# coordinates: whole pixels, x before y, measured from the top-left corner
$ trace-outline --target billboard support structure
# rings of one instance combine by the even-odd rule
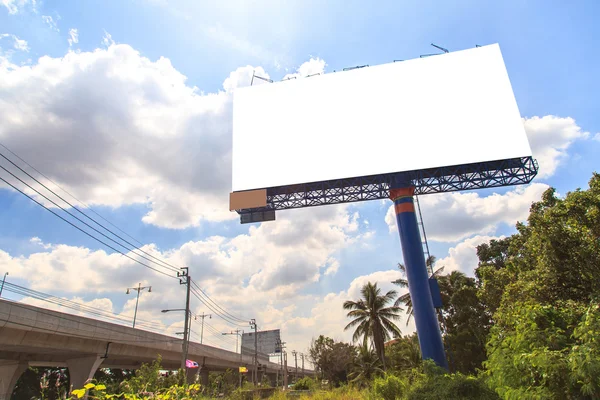
[[[238,90],[234,95],[232,186],[229,209],[238,213],[242,224],[275,220],[276,210],[283,210],[390,198],[394,204],[409,288],[422,356],[447,369],[448,365],[435,309],[442,305],[436,280],[429,278],[413,198],[419,195],[529,184],[538,173],[538,165],[533,157],[498,44],[448,54],[448,50],[432,43],[442,54],[425,54],[418,59],[372,67],[363,65],[308,80],[302,79]],[[264,110],[271,110],[272,117],[267,120],[257,117]],[[313,112],[314,119],[305,118]]]
[[[390,190],[390,198],[394,203],[395,211],[402,249],[415,323],[423,359],[432,359],[438,365],[448,369],[442,338],[429,284],[429,278],[426,265],[413,199],[415,188],[410,187],[394,188]]]

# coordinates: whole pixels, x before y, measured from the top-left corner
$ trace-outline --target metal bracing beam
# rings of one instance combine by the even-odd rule
[[[519,158],[413,171],[369,176],[365,177],[335,180],[277,187],[267,189],[267,206],[261,208],[237,210],[240,215],[242,223],[257,222],[275,219],[275,210],[281,210],[306,207],[381,199],[386,199],[389,195],[389,188],[400,182],[414,186],[416,195],[499,187],[531,183],[538,171],[537,162],[531,157]]]

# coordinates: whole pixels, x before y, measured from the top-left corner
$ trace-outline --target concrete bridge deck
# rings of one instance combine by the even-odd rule
[[[143,363],[153,362],[160,353],[163,369],[178,369],[181,363],[182,351],[182,339],[89,318],[58,312],[16,302],[0,300],[0,400],[9,399],[13,388],[20,375],[30,366],[68,367],[73,387],[80,387],[88,379],[92,377],[98,368],[138,369]],[[198,362],[200,376],[203,382],[207,383],[209,371],[237,370],[239,366],[247,366],[249,373],[253,367],[252,357],[202,344],[190,342],[187,358]],[[280,364],[262,361],[264,372],[272,378],[280,372]],[[313,371],[305,371],[305,375],[314,375]]]

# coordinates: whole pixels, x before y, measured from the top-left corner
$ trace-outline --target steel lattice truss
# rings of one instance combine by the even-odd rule
[[[531,157],[520,158],[412,171],[368,176],[277,187],[267,189],[267,207],[238,210],[242,223],[275,220],[275,210],[279,210],[381,199],[389,198],[389,187],[399,187],[414,186],[417,195],[509,186],[529,183],[538,173],[538,163]]]

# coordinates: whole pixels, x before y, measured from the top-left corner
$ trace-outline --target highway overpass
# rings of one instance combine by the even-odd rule
[[[0,400],[9,400],[13,388],[21,374],[30,366],[65,367],[69,369],[71,384],[74,388],[82,387],[85,381],[93,376],[98,368],[136,369],[143,363],[151,362],[161,355],[163,369],[177,370],[180,366],[182,354],[182,339],[84,317],[58,312],[16,302],[0,300]],[[208,383],[208,371],[223,371],[245,365],[252,372],[252,357],[202,344],[191,342],[189,347],[188,358],[197,362],[201,367],[197,370],[190,370],[198,372],[203,383]],[[280,371],[280,366],[276,363],[269,362],[263,363],[265,372],[272,381]],[[313,375],[313,371],[305,371],[305,375]]]

